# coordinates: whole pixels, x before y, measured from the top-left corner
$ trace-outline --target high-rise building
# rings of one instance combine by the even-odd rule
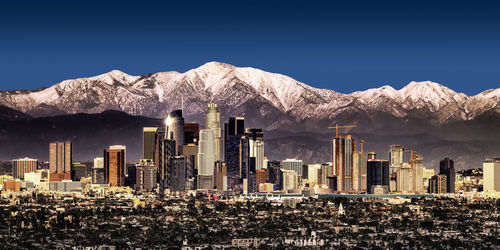
[[[92,169],[92,183],[95,184],[105,184],[104,179],[104,158],[102,157],[96,157],[98,158],[94,158],[94,165]]]
[[[328,180],[334,176],[334,174],[333,165],[326,163],[328,164],[321,164],[321,169],[320,173],[319,182],[318,184],[325,186],[328,186],[330,181]]]
[[[378,186],[382,186],[388,187],[389,185],[389,161],[385,160],[377,159],[369,159],[367,163],[367,192],[369,193],[373,193],[373,187]]]
[[[483,185],[483,189],[485,192],[492,191],[500,192],[500,158],[486,158],[483,163],[483,178],[484,182]]]
[[[416,155],[414,156],[413,165],[413,171],[414,171],[413,175],[414,181],[413,179],[414,188],[414,192],[418,194],[424,193],[425,192],[424,188],[424,184],[423,180],[424,180],[423,174],[424,169],[423,162],[423,156],[421,155]]]
[[[155,141],[155,136],[157,132],[158,128],[159,127],[144,127],[143,130],[143,154],[142,159],[149,159],[153,160],[154,159]]]
[[[447,193],[447,176],[444,174],[440,174],[432,177],[429,182],[429,193],[433,193],[438,194]]]
[[[344,137],[340,136],[333,139],[332,144],[332,159],[334,174],[338,177],[337,182],[339,191],[348,191],[353,190],[353,154],[355,151],[355,140],[349,135]]]
[[[216,159],[217,161],[221,161],[222,157],[221,148],[221,135],[220,114],[218,110],[217,104],[212,103],[208,103],[207,111],[205,117],[205,129],[209,129],[213,130],[215,135],[216,149]]]
[[[184,136],[184,120],[182,110],[175,110],[170,113],[170,118],[172,122],[169,126],[169,134],[170,132],[172,137],[167,137],[169,138],[176,141],[177,149],[176,147],[175,155],[182,155],[182,147],[185,143]]]
[[[37,159],[25,158],[20,158],[22,159],[18,159],[12,160],[12,172],[14,179],[24,179],[24,177],[25,173],[36,172],[38,168],[38,161]]]
[[[409,163],[404,162],[397,170],[397,186],[396,191],[406,193],[412,193],[415,191],[414,188],[414,171],[410,163]]]
[[[240,135],[238,136],[243,136],[245,133],[244,117],[230,117],[228,123],[225,123],[224,126],[225,133],[225,137],[229,136]]]
[[[123,158],[124,162],[124,168],[123,172],[126,178],[128,175],[127,163],[126,146],[122,145],[113,145],[108,148],[110,149],[114,149],[114,150],[116,149],[123,150],[124,154],[124,160]]]
[[[455,191],[455,171],[454,164],[453,160],[452,160],[448,158],[444,158],[444,159],[440,161],[440,174],[442,174],[446,175],[447,179],[447,187],[446,189],[448,193],[454,193]]]
[[[87,168],[85,164],[78,162],[74,162],[72,163],[71,172],[71,179],[74,181],[80,181],[81,178],[86,177],[87,177]]]
[[[124,186],[125,182],[125,177],[124,173],[125,167],[125,149],[105,149],[104,152],[104,181],[106,184],[110,184],[110,186]]]
[[[72,153],[72,146],[71,142],[54,142],[49,144],[49,167],[51,172],[56,173],[71,173]]]
[[[286,159],[281,162],[281,169],[288,170],[294,170],[298,177],[302,175],[302,160],[292,159]]]
[[[156,170],[157,176],[157,182],[159,185],[160,190],[158,191],[161,193],[168,188],[170,180],[170,157],[175,156],[176,146],[176,141],[171,139],[173,135],[171,132],[171,128],[172,124],[165,124],[168,126],[165,128],[159,128],[155,136],[155,141],[154,162]]]
[[[392,193],[393,192],[397,191],[397,174],[398,170],[402,165],[404,161],[404,147],[400,145],[391,145],[389,149],[390,179],[389,189]]]
[[[255,166],[251,168],[253,169],[254,168],[258,170],[259,169],[263,169],[264,167],[264,146],[263,133],[262,129],[246,129],[246,133],[245,133],[248,140],[249,146],[248,144],[249,152],[249,157],[254,157],[255,159]]]
[[[190,189],[189,180],[191,173],[189,172],[192,167],[192,157],[187,157],[182,155],[180,156],[171,156],[169,160],[170,162],[170,173],[169,177],[168,188],[172,191],[185,191]]]
[[[404,147],[400,145],[391,145],[389,151],[389,156],[390,166],[398,166],[404,162]]]
[[[135,187],[137,190],[144,191],[152,191],[156,186],[157,177],[156,170],[154,163],[151,159],[140,159],[139,163],[137,164],[136,165],[136,182]]]
[[[213,177],[214,171],[214,167],[216,160],[216,146],[215,135],[214,130],[208,129],[204,129],[200,131],[199,151],[197,156],[198,160],[198,189],[210,189],[214,187]]]

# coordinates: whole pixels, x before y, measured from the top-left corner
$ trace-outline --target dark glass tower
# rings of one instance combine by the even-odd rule
[[[372,192],[372,187],[378,185],[385,186],[389,187],[389,161],[377,159],[372,159],[374,160],[368,160],[367,165],[367,192],[370,193]]]
[[[444,158],[444,159],[440,161],[440,174],[442,174],[446,175],[447,179],[447,183],[446,188],[447,193],[454,193],[455,191],[455,173],[454,164],[453,160],[452,160],[448,158]]]

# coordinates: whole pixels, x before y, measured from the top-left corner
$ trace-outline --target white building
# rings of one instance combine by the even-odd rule
[[[222,157],[221,152],[221,135],[220,118],[220,114],[218,110],[217,104],[212,103],[208,103],[207,111],[205,115],[205,128],[213,130],[215,134],[216,160],[220,162]]]
[[[209,129],[201,129],[199,136],[199,151],[197,156],[198,158],[198,189],[206,189],[213,188],[214,185],[213,180],[214,169],[214,165],[216,161],[216,149],[215,134],[213,130]]]
[[[287,170],[291,170],[295,171],[298,176],[302,176],[302,160],[292,159],[286,159],[281,162],[281,165],[282,169]]]
[[[283,181],[283,190],[288,191],[286,190],[295,189],[298,187],[298,176],[294,170],[290,170],[282,169]]]
[[[321,166],[321,164],[309,164],[307,169],[308,174],[307,178],[309,183],[314,185],[315,184],[320,184]]]
[[[256,169],[264,169],[264,161],[265,163],[264,154],[264,141],[260,140],[249,140],[249,157],[255,157],[256,161]]]

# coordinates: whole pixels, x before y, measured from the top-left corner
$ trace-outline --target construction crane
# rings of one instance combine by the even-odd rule
[[[336,132],[336,137],[334,138],[338,138],[339,137],[338,132],[339,128],[354,128],[358,126],[354,125],[341,125],[335,124],[335,126],[329,126],[328,129],[332,129],[335,128]]]
[[[412,170],[413,168],[413,159],[414,161],[413,157],[414,159],[413,155],[415,155],[412,153],[417,152],[418,152],[417,150],[409,149],[408,150],[404,150],[404,152],[410,152],[410,163]]]

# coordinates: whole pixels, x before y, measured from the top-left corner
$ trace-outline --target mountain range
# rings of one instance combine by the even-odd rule
[[[320,161],[329,161],[329,144],[334,132],[326,128],[332,124],[346,124],[358,126],[341,132],[353,134],[355,138],[366,139],[366,149],[376,151],[385,159],[389,144],[402,144],[417,150],[424,156],[424,163],[435,169],[437,161],[444,156],[454,158],[458,168],[479,167],[483,158],[494,155],[500,148],[497,142],[500,136],[496,130],[500,115],[500,89],[488,90],[473,96],[458,93],[440,84],[428,81],[422,82],[411,82],[403,88],[398,90],[388,86],[345,94],[326,89],[315,88],[284,75],[266,72],[258,69],[237,67],[225,63],[211,62],[183,73],[172,71],[133,76],[117,70],[93,77],[66,80],[49,87],[31,90],[0,91],[0,126],[4,127],[0,139],[13,139],[7,134],[17,134],[27,123],[40,122],[58,117],[58,122],[78,116],[82,120],[82,113],[105,117],[111,115],[107,110],[123,111],[121,121],[142,120],[149,122],[135,124],[158,123],[169,111],[180,108],[184,99],[184,115],[187,121],[204,123],[204,114],[208,101],[219,104],[222,122],[231,116],[244,116],[248,127],[263,127],[266,132],[266,154],[274,159],[281,159],[285,157],[298,157],[309,163]],[[80,131],[79,138],[93,136],[92,131]],[[103,137],[99,145],[99,152],[107,145]],[[129,152],[131,156],[139,157],[140,152]],[[97,124],[94,130],[99,131],[103,129]],[[9,127],[13,122],[21,123],[14,127]],[[0,158],[10,156],[0,152]],[[140,127],[137,140],[140,145]],[[43,152],[47,151],[47,147],[43,146]]]

